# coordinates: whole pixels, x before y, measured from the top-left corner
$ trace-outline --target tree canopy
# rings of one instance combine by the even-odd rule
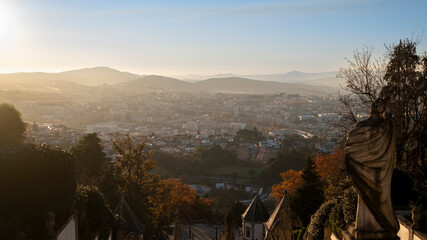
[[[98,176],[101,172],[101,170],[106,161],[106,155],[103,151],[103,147],[100,145],[101,141],[98,137],[96,133],[91,133],[84,136],[77,145],[71,148],[71,152],[76,156],[76,162],[77,172],[79,179],[90,177],[94,177]]]
[[[111,173],[106,173],[107,176],[111,176],[111,178],[105,178],[104,184],[109,187],[115,190],[109,189],[108,192],[112,193],[117,197],[119,192],[124,192],[127,201],[141,221],[147,226],[145,235],[149,239],[153,234],[158,224],[158,213],[155,206],[158,195],[159,175],[152,172],[155,167],[155,162],[151,158],[151,152],[145,151],[145,141],[137,142],[133,141],[129,134],[124,137],[116,139],[113,143],[113,147],[117,154],[114,160],[114,165],[110,169]],[[111,180],[115,183],[107,182]]]
[[[216,166],[227,165],[236,163],[237,159],[236,153],[234,152],[235,151],[222,149],[219,145],[215,145],[209,148],[198,148],[194,154],[194,158],[203,163],[204,167],[211,167],[211,168]]]
[[[188,186],[182,183],[179,179],[172,178],[161,180],[159,187],[159,196],[157,200],[157,207],[162,218],[170,224],[171,224],[170,220],[174,220],[179,217],[178,221],[190,222],[196,220],[205,220],[210,219],[212,214],[211,210],[212,200],[208,198],[198,196],[195,191]]]
[[[244,129],[237,131],[234,141],[236,143],[257,143],[263,139],[262,133],[255,127],[253,130]]]
[[[11,144],[16,144],[23,143],[25,139],[26,125],[22,120],[20,112],[16,110],[14,106],[3,102],[0,106],[0,145]]]
[[[53,147],[45,144],[40,146],[30,145],[24,145],[14,148],[2,148],[0,151],[0,190],[1,194],[0,203],[0,209],[1,215],[9,221],[15,219],[28,229],[26,231],[29,237],[36,239],[41,239],[45,227],[43,225],[43,218],[47,211],[56,214],[56,223],[60,225],[65,223],[71,215],[71,211],[75,197],[76,182],[75,177],[75,158],[69,153],[57,147]]]
[[[282,150],[277,152],[274,158],[273,158],[268,162],[263,170],[260,175],[260,179],[263,179],[264,182],[268,184],[274,184],[281,181],[280,174],[288,170],[292,169],[297,171],[302,169],[304,166],[304,154],[299,152],[295,150]]]
[[[302,172],[301,176],[303,181],[302,183],[294,192],[290,197],[290,206],[293,211],[299,216],[302,223],[305,227],[309,224],[311,215],[315,213],[324,200],[323,185],[318,174],[316,170],[316,166],[311,156],[307,157],[306,165]]]
[[[425,163],[427,142],[427,56],[420,57],[417,53],[417,48],[418,43],[408,39],[400,40],[398,44],[392,45],[388,48],[389,61],[386,68],[386,72],[384,77],[388,84],[383,89],[384,95],[390,98],[392,106],[390,109],[396,124],[397,130],[397,163],[405,168],[418,175],[421,173],[425,176],[427,172],[427,167]]]
[[[76,202],[75,206],[79,216],[78,223],[79,239],[90,239],[92,232],[99,232],[100,236],[106,239],[113,226],[114,221],[113,221],[112,211],[109,206],[105,200],[103,195],[96,187],[92,186],[79,186],[76,192]]]

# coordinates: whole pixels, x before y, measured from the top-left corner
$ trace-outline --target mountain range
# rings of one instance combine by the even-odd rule
[[[319,95],[337,94],[337,88],[339,80],[335,79],[336,72],[314,73],[304,73],[295,71],[283,74],[259,75],[247,75],[241,76],[230,74],[225,74],[210,76],[207,79],[194,81],[182,80],[165,76],[149,75],[145,76],[117,70],[105,67],[95,67],[56,73],[45,73],[41,72],[29,73],[18,73],[0,74],[0,89],[10,89],[40,91],[63,92],[89,91],[91,89],[107,88],[127,93],[136,93],[150,91],[160,91],[207,92],[249,93],[256,94],[279,93],[297,93],[306,95],[310,94]]]
[[[336,77],[338,73],[337,71],[314,73],[306,73],[298,71],[292,71],[287,73],[275,74],[264,74],[242,75],[238,75],[229,73],[225,74],[207,75],[189,75],[175,76],[175,78],[184,79],[188,81],[195,82],[207,79],[214,78],[222,78],[237,77],[250,79],[262,81],[272,81],[286,83],[304,83],[314,85],[320,85],[332,87],[337,87],[344,81],[341,79]]]

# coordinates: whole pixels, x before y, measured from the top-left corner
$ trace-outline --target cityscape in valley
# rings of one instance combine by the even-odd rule
[[[169,156],[190,160],[197,151],[218,146],[234,155],[230,162],[221,161],[210,167],[212,171],[201,171],[194,173],[190,166],[187,171],[175,172],[167,168],[167,164],[158,162],[158,165],[166,176],[181,178],[184,174],[186,182],[201,196],[211,193],[211,186],[200,184],[200,179],[211,178],[215,188],[228,188],[238,182],[247,193],[243,198],[235,200],[247,201],[257,191],[263,192],[266,200],[271,192],[271,180],[266,179],[262,171],[267,172],[277,153],[284,149],[283,143],[284,139],[295,139],[285,147],[291,149],[310,149],[317,152],[331,152],[336,148],[343,137],[340,122],[340,107],[338,99],[339,86],[332,87],[326,86],[336,78],[336,72],[328,73],[308,74],[295,72],[287,73],[297,81],[301,79],[329,81],[325,86],[300,83],[287,83],[279,94],[277,89],[270,89],[261,85],[282,84],[279,80],[274,82],[233,77],[236,81],[235,88],[244,90],[232,92],[206,88],[199,90],[184,87],[178,90],[170,86],[171,82],[177,84],[193,84],[188,82],[160,76],[140,76],[103,67],[98,67],[50,75],[64,75],[72,73],[66,80],[53,76],[45,83],[36,82],[41,85],[36,90],[32,89],[32,81],[44,73],[24,74],[0,74],[0,79],[14,78],[18,83],[3,80],[2,101],[12,103],[22,113],[22,117],[28,127],[26,142],[33,144],[48,144],[70,150],[87,134],[96,132],[107,158],[114,159],[117,153],[114,149],[113,142],[118,138],[127,134],[136,142],[144,141],[146,145],[145,150],[154,152],[154,158]],[[113,78],[129,80],[117,84],[120,89],[99,80]],[[86,76],[87,81],[97,85],[69,85],[78,80],[74,76]],[[209,79],[205,81],[218,81],[228,85],[234,80],[227,77]],[[361,110],[357,116],[359,120],[366,118],[368,112]],[[245,132],[260,134],[255,138],[246,137]],[[256,86],[245,92],[244,89],[251,83]],[[280,169],[276,169],[276,179],[280,179]],[[286,74],[282,74],[282,80],[293,81],[287,78]],[[303,159],[297,165],[303,166]]]
[[[106,1],[0,0],[0,145],[0,240],[308,240],[371,240],[376,239],[427,240],[427,46],[422,34],[425,30],[427,3],[418,0],[398,1],[273,0],[217,1],[171,0],[161,1]]]
[[[2,91],[1,101],[13,103],[22,114],[24,121],[31,125],[37,126],[36,131],[30,130],[27,141],[38,143],[45,142],[68,149],[78,142],[84,133],[98,132],[102,142],[109,142],[118,134],[129,134],[136,137],[153,137],[150,143],[163,151],[180,152],[199,146],[212,146],[214,141],[221,143],[231,143],[238,130],[257,128],[269,141],[269,147],[280,146],[279,140],[285,135],[297,134],[305,138],[317,137],[321,140],[317,148],[322,151],[330,151],[335,148],[343,133],[336,126],[340,118],[340,108],[338,100],[338,88],[331,88],[319,94],[301,95],[285,87],[281,93],[262,93],[266,88],[253,88],[260,93],[239,92],[232,93],[220,91],[168,91],[160,87],[163,77],[150,76],[150,78],[157,78],[155,82],[158,86],[127,87],[119,90],[112,86],[101,86],[91,89],[85,85],[68,87],[49,91],[31,90],[31,85],[25,90],[25,82],[15,86],[5,85]],[[121,84],[145,85],[148,80],[144,77]],[[368,111],[361,109],[357,116],[359,120],[367,117]],[[305,85],[305,89],[311,89],[322,88],[316,85]],[[170,141],[176,135],[185,140]],[[51,89],[49,82],[42,89]],[[240,83],[243,89],[246,82]],[[262,161],[270,160],[265,156]],[[229,80],[225,78],[217,81]]]

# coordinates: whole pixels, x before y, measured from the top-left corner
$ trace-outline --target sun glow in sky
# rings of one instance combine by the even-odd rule
[[[5,1],[0,1],[0,38],[1,40],[5,40],[9,38],[9,36],[8,35],[12,33],[16,27],[14,23],[13,9],[11,8],[9,3]]]
[[[205,74],[228,73],[244,74],[267,73],[281,73],[294,70],[309,72],[334,71],[345,65],[344,57],[350,57],[355,49],[366,45],[373,46],[377,55],[385,53],[384,45],[396,42],[400,39],[422,36],[427,29],[427,0],[279,0],[265,1],[257,0],[211,1],[179,0],[149,1],[125,0],[121,1],[103,0],[19,0],[0,0],[0,72],[29,71],[58,71],[97,66],[105,66],[142,74]],[[418,47],[422,50],[427,49],[425,35]]]

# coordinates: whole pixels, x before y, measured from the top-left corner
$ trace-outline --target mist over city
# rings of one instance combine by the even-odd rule
[[[419,0],[399,1],[366,0],[360,1],[313,0],[231,1],[106,1],[0,0],[0,239],[89,240],[274,240],[427,239],[427,138],[427,43],[425,39],[427,3]]]

